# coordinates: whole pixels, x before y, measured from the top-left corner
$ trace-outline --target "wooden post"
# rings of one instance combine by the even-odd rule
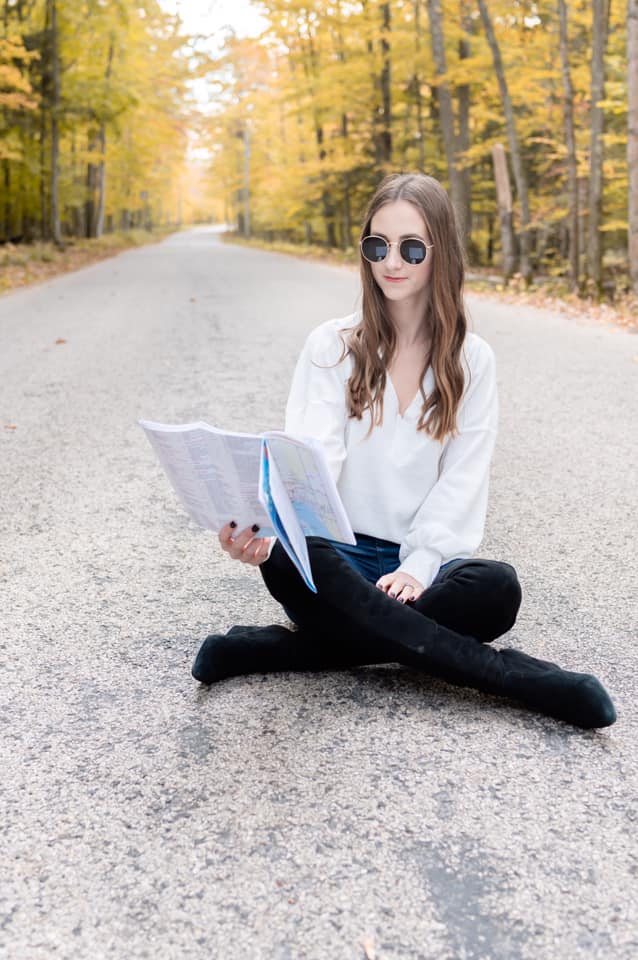
[[[511,190],[504,147],[499,143],[494,145],[492,152],[501,238],[502,256],[503,260],[502,267],[506,283],[514,273],[516,266],[516,256],[512,215],[512,199]]]

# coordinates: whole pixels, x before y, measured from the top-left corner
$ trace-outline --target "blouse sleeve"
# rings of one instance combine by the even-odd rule
[[[490,464],[497,434],[498,410],[494,352],[485,341],[479,341],[480,345],[475,362],[470,364],[471,376],[458,414],[458,433],[447,441],[440,459],[438,479],[418,509],[408,532],[400,546],[400,570],[412,576],[426,588],[432,583],[442,563],[455,558],[472,556],[482,540],[487,509]]]
[[[293,376],[286,407],[285,430],[294,435],[311,437],[320,442],[326,455],[330,469],[336,483],[339,478],[346,455],[345,432],[347,418],[345,386],[348,374],[344,363],[336,364],[344,349],[334,327],[323,324],[309,334],[300,355]]]

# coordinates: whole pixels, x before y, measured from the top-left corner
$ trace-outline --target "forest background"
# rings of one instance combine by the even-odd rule
[[[638,0],[388,0],[276,0],[254,3],[265,25],[258,37],[245,38],[228,29],[213,54],[200,37],[187,36],[178,16],[155,0],[0,0],[0,242],[15,255],[18,246],[46,240],[61,248],[81,238],[215,220],[231,223],[242,237],[356,252],[360,218],[369,196],[385,172],[421,170],[437,177],[448,187],[459,216],[470,263],[529,284],[537,276],[547,277],[588,298],[638,295]]]

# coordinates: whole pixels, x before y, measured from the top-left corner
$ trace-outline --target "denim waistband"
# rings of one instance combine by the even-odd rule
[[[383,548],[399,548],[399,544],[393,541],[388,540],[361,533],[355,532],[355,538],[357,542],[357,546],[377,546]]]

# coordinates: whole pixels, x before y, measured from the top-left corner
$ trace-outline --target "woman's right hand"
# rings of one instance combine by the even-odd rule
[[[218,538],[223,550],[229,554],[231,558],[256,566],[264,562],[268,557],[271,538],[259,538],[254,535],[259,531],[259,527],[255,524],[238,533],[235,522],[231,521],[219,531]]]

